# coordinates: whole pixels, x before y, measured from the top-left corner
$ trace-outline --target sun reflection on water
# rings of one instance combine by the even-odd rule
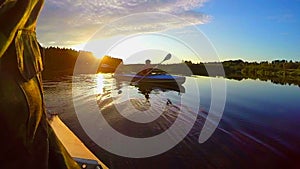
[[[104,75],[102,74],[96,74],[96,85],[97,85],[96,89],[96,93],[97,95],[102,94],[103,94],[104,90],[103,92],[104,88]]]

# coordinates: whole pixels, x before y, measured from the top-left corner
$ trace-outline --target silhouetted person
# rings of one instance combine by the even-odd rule
[[[147,59],[145,62],[145,64],[142,69],[142,71],[141,71],[137,74],[144,76],[148,75],[149,73],[150,75],[153,68],[151,65],[151,60]]]
[[[41,72],[43,68],[41,54],[35,33],[37,18],[40,11],[43,5],[43,0],[0,0],[0,133],[1,137],[0,142],[0,168],[11,169],[15,168],[22,169],[54,169],[79,168],[76,162],[72,159],[54,133],[47,120],[44,105],[41,78]]]

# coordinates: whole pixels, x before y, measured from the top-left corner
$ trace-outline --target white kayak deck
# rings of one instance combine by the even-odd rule
[[[70,154],[73,158],[79,158],[95,160],[101,165],[103,169],[108,169],[108,167],[104,164],[88,149],[72,131],[60,120],[58,116],[55,116],[51,122],[50,123],[57,136]]]

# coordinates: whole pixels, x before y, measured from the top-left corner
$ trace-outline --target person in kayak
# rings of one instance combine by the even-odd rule
[[[153,66],[151,64],[151,60],[148,59],[145,61],[145,65],[142,67],[142,71],[139,72],[138,75],[145,76],[149,74],[150,74],[153,69]]]
[[[1,136],[0,143],[1,148],[0,150],[1,168],[8,168],[13,169],[17,168],[46,169],[80,169],[79,165],[73,160],[57,137],[49,124],[46,116],[43,98],[43,94],[41,74],[43,67],[41,52],[42,48],[38,44],[35,33],[37,20],[39,13],[43,6],[45,0],[0,0],[0,132]]]

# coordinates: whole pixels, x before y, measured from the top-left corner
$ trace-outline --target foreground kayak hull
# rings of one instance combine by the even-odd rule
[[[97,165],[99,167],[97,168],[108,169],[108,167],[93,154],[83,143],[66,125],[62,122],[58,116],[54,116],[51,121],[50,124],[55,133],[59,139],[65,147],[69,154],[73,157],[75,161],[81,165],[86,165],[86,168],[96,168]]]

